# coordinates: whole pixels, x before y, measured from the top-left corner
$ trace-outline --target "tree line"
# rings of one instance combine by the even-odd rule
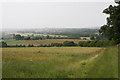
[[[1,42],[0,43],[0,47],[68,47],[66,46],[70,47],[74,46],[83,47],[101,47],[112,46],[116,44],[115,41],[105,40],[95,40],[93,41],[79,41],[78,44],[77,44],[72,41],[65,41],[62,43],[53,43],[46,45],[48,44],[41,44],[37,46],[33,45],[34,44],[22,45],[23,44],[17,45],[19,44],[13,45],[7,45],[7,43],[3,41]]]
[[[54,36],[48,36],[50,35],[44,36],[22,36],[19,34],[15,35],[14,33],[13,35],[13,39],[18,40],[38,40],[51,39],[82,39],[78,36],[80,35],[73,36],[75,35],[71,35],[66,37],[56,36],[58,37]],[[96,36],[92,35],[90,36],[90,40],[105,40],[106,39],[105,36],[99,35],[94,35]],[[86,39],[87,38],[83,39],[86,40]],[[4,40],[4,39],[3,38],[3,40]]]

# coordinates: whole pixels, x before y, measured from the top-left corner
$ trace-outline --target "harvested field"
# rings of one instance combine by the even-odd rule
[[[74,39],[46,39],[44,40],[24,40],[24,43],[28,45],[28,44],[32,44],[36,45],[45,44],[58,43],[63,43],[65,41],[75,41],[73,42],[78,43],[80,41],[89,41],[87,40]]]

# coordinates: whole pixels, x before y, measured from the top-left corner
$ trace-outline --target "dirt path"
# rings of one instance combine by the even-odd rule
[[[90,62],[99,56],[99,54],[96,55],[86,60],[79,61],[81,62],[79,63]]]
[[[79,61],[81,62],[79,63],[87,62],[91,62],[92,61],[100,55],[100,53],[101,53],[105,50],[103,49],[100,51],[101,52],[92,57],[86,60]]]

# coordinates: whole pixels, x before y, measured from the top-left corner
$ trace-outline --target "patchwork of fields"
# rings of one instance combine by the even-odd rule
[[[24,45],[33,44],[36,46],[36,45],[45,44],[58,43],[63,43],[65,41],[75,41],[73,42],[78,43],[80,41],[89,41],[87,40],[74,39],[52,39],[38,40],[15,40],[11,39],[9,40],[5,40],[3,41],[7,42],[8,45],[12,45],[21,44],[23,45],[26,44]]]
[[[75,41],[73,42],[78,43],[80,41],[88,41],[86,40],[74,39],[47,39],[43,40],[24,40],[24,43],[28,45],[28,44],[32,44],[36,45],[45,44],[58,43],[63,43],[65,41]]]

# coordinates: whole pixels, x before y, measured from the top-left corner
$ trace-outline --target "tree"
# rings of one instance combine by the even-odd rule
[[[84,41],[79,41],[78,44],[81,48],[82,47],[84,46]]]
[[[13,34],[13,39],[19,40],[23,40],[24,37],[18,34],[17,35]]]
[[[33,44],[29,44],[28,47],[34,47],[34,45]]]
[[[103,13],[110,15],[109,16],[108,18],[107,16],[107,24],[103,25],[99,31],[101,34],[107,36],[109,40],[114,40],[117,44],[120,43],[120,2],[116,3],[119,5],[114,6],[110,5],[108,8],[103,11]]]
[[[51,43],[51,46],[55,47],[53,46],[60,47],[64,44],[60,43]]]
[[[48,36],[47,34],[46,39],[49,39],[49,35]]]
[[[76,46],[76,44],[72,41],[64,41],[63,44],[63,46]]]
[[[0,43],[0,47],[7,47],[7,43],[3,41],[1,42]]]
[[[95,40],[94,36],[92,34],[90,37],[90,40]]]
[[[24,40],[30,40],[30,37],[24,37]]]

